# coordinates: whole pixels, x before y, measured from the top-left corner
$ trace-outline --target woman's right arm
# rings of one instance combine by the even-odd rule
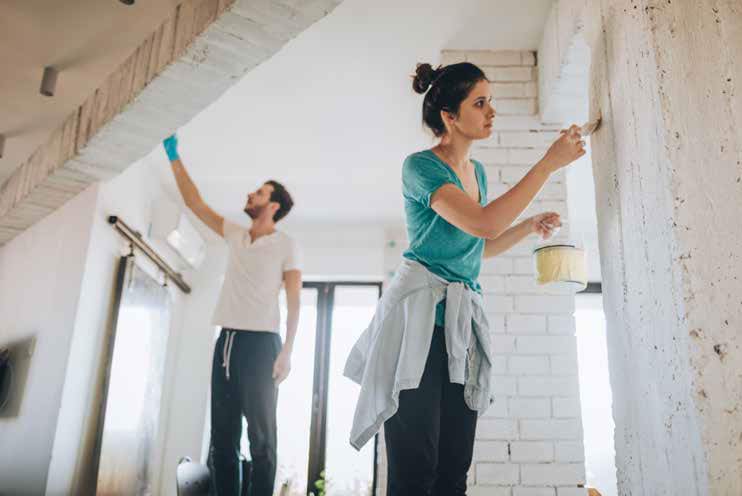
[[[462,190],[452,184],[447,184],[438,189],[431,197],[430,206],[443,218],[460,229],[474,236],[489,239],[494,239],[507,230],[518,217],[524,212],[553,173],[571,163],[585,154],[578,126],[573,126],[565,132],[551,146],[545,155],[513,188],[483,207]]]

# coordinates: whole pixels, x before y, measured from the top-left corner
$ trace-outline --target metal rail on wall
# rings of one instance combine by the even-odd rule
[[[162,259],[152,247],[143,240],[140,233],[132,229],[116,216],[109,216],[108,221],[118,232],[143,253],[163,271],[167,280],[174,282],[184,293],[189,294],[192,288],[186,283],[181,274],[175,271],[166,261]]]

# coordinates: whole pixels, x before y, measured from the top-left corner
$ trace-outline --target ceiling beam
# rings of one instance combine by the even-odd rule
[[[0,245],[4,244],[52,212],[93,183],[113,177],[150,152],[163,138],[186,123],[238,81],[247,72],[276,53],[291,39],[333,10],[342,0],[184,0],[134,51],[107,79],[103,81],[25,162],[20,165],[0,188]]]

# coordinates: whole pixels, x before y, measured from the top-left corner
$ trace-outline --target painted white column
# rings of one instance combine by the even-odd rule
[[[732,1],[715,2],[604,0],[593,7],[588,22],[593,24],[591,82],[593,107],[603,113],[603,127],[592,140],[604,293],[614,406],[619,494],[632,495],[742,495],[742,360],[739,331],[742,326],[742,225],[738,219],[742,206],[742,100],[739,91],[742,75],[739,53],[742,42],[742,5]]]

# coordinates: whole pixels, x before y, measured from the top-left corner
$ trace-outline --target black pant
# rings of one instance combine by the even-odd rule
[[[241,483],[239,454],[242,431],[242,414],[246,419],[252,465],[249,496],[272,496],[275,482],[277,436],[276,411],[278,391],[272,377],[273,365],[281,347],[281,338],[275,333],[222,329],[214,351],[212,370],[211,409],[211,453],[216,491],[217,496],[239,496]]]
[[[465,496],[467,487],[467,474],[471,464],[477,419],[477,414],[465,404],[463,386],[451,383],[449,379],[444,329],[435,327],[430,350],[421,382],[417,389],[400,391],[398,412],[385,422],[385,436],[388,461],[388,477],[387,496]]]

